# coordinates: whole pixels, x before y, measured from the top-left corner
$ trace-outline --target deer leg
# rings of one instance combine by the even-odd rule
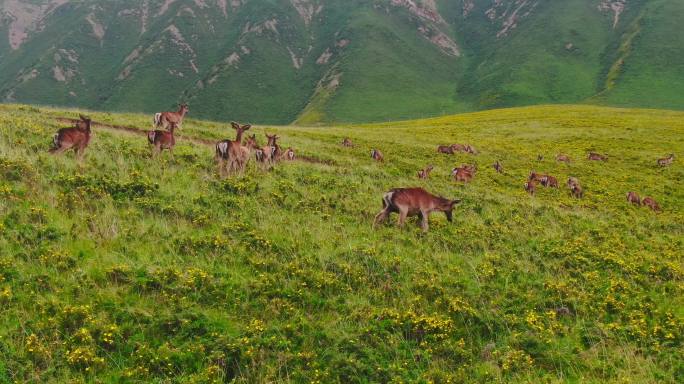
[[[408,214],[408,211],[409,210],[400,208],[399,211],[399,217],[398,222],[399,226],[403,228],[404,225]]]
[[[389,216],[390,212],[389,213],[388,209],[384,209],[376,215],[372,227],[374,228],[379,224],[383,223]]]
[[[420,212],[421,220],[421,227],[424,233],[428,231],[429,226],[428,219],[428,213],[423,211]]]

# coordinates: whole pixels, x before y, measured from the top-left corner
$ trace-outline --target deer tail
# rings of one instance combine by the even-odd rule
[[[161,118],[162,114],[160,113],[155,113],[154,117],[153,126],[156,127],[160,126],[161,124]]]
[[[150,144],[154,144],[155,139],[156,135],[156,131],[149,131],[147,135],[148,141]]]
[[[53,137],[53,146],[49,151],[49,153],[53,153],[57,150],[59,149],[60,145],[59,135],[57,132]]]

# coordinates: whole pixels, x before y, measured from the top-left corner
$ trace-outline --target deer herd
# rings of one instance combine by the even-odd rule
[[[232,122],[231,126],[236,132],[235,140],[227,139],[215,143],[215,160],[221,176],[243,173],[251,157],[265,170],[272,169],[277,162],[282,160],[295,161],[296,155],[292,148],[283,151],[278,142],[279,136],[266,134],[267,143],[263,146],[258,144],[256,134],[249,136],[243,141],[243,135],[250,129],[251,125]],[[428,218],[431,212],[444,212],[450,222],[453,210],[459,199],[452,200],[431,194],[422,188],[395,188],[384,194],[382,200],[383,210],[375,216],[373,226],[382,223],[393,213],[399,213],[399,225],[403,226],[407,216],[419,216],[422,231],[428,231]],[[148,131],[147,139],[156,156],[163,150],[168,150],[173,157],[173,148],[176,144],[175,131],[181,127],[184,117],[189,111],[187,104],[180,104],[178,112],[161,112],[154,115],[153,126],[158,129]],[[84,153],[90,142],[92,119],[79,114],[80,120],[76,121],[72,127],[59,129],[53,138],[53,147],[48,151],[56,155],[72,149],[79,160],[83,160]],[[538,186],[553,188],[559,188],[558,179],[553,176],[532,171],[524,184],[524,189],[531,195],[535,195]],[[451,176],[455,182],[470,183],[477,173],[477,166],[468,163],[452,169]],[[459,152],[475,155],[479,152],[469,144],[438,145],[437,153],[452,155]],[[645,206],[657,212],[662,209],[652,197],[640,198],[636,192],[631,191],[626,194],[627,202],[640,206]],[[584,194],[582,186],[577,178],[569,177],[566,184],[571,196],[581,199]],[[418,178],[424,180],[429,178],[435,166],[429,165],[417,172]],[[593,161],[608,161],[608,156],[591,151],[586,159]],[[378,162],[385,162],[384,154],[378,149],[373,148],[370,153],[372,159]],[[663,167],[671,165],[674,160],[674,154],[657,160],[657,165]],[[493,165],[494,170],[501,175],[505,172],[503,166],[498,159]],[[555,159],[559,162],[570,163],[570,157],[564,154],[558,154]],[[345,138],[342,143],[342,147],[355,148],[350,138]],[[542,161],[544,156],[538,155],[537,160]]]

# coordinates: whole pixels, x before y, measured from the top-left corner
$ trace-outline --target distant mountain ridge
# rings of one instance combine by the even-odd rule
[[[684,20],[684,2],[669,0],[189,0],[97,1],[47,0],[32,1],[0,0],[0,101],[86,107],[96,109],[150,112],[173,108],[176,102],[185,101],[191,105],[191,116],[279,124],[295,122],[305,124],[391,120],[527,104],[588,102],[602,104],[681,109],[684,101],[684,42],[677,37],[681,32],[680,20]]]

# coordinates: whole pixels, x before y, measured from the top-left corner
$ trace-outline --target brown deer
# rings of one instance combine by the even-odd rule
[[[567,180],[567,185],[570,190],[572,196],[576,198],[582,198],[583,196],[583,190],[580,183],[578,179],[574,177],[569,177],[568,182]]]
[[[452,148],[453,152],[465,152],[466,150],[466,146],[462,144],[452,144],[450,147]]]
[[[76,122],[74,127],[60,129],[53,137],[53,147],[48,151],[53,154],[60,154],[70,149],[73,149],[78,159],[82,161],[85,150],[89,144],[91,136],[91,119],[82,115],[79,115],[80,121]]]
[[[379,162],[384,162],[384,156],[381,151],[376,149],[372,149],[371,152],[371,158]]]
[[[504,170],[503,171],[503,167],[499,160],[497,160],[493,165],[493,167],[497,173],[498,173],[502,174]]]
[[[428,165],[427,167],[419,171],[418,172],[418,178],[421,179],[428,179],[431,172],[434,168],[433,165]]]
[[[160,154],[163,149],[168,149],[173,158],[173,148],[175,145],[175,139],[174,132],[178,125],[172,121],[169,125],[169,130],[159,130],[149,131],[147,135],[148,141],[150,145],[154,146],[156,155]]]
[[[439,147],[438,145],[437,151],[438,153],[447,154],[454,154],[454,150],[452,146],[450,146],[440,145]]]
[[[641,204],[648,207],[652,210],[656,212],[660,212],[661,210],[660,206],[659,205],[653,198],[649,196],[650,197],[646,197],[642,200]]]
[[[350,138],[344,138],[342,142],[342,146],[347,147],[354,147],[354,145]]]
[[[627,193],[626,198],[628,202],[637,205],[641,205],[641,200],[638,194],[635,192],[630,191],[630,192]]]
[[[541,182],[544,175],[542,174],[540,174],[534,171],[533,171],[529,174],[528,179],[528,181],[532,181],[533,180],[537,182]]]
[[[543,175],[540,181],[542,185],[542,186],[547,187],[558,188],[559,186],[558,180],[554,177],[549,175]]]
[[[525,191],[526,190],[530,195],[534,196],[536,192],[536,189],[537,181],[533,179],[529,180],[524,184]]]
[[[657,162],[658,165],[662,167],[668,166],[672,164],[674,160],[674,154],[670,154],[668,157],[658,159]]]
[[[478,154],[478,152],[474,147],[470,145],[466,145],[464,151],[471,154],[476,155]]]
[[[235,171],[243,171],[246,164],[249,158],[249,148],[242,146],[242,137],[243,133],[251,128],[251,124],[241,125],[235,122],[231,122],[232,128],[236,130],[236,140],[231,140],[227,139],[219,142],[216,145],[216,153],[215,157],[222,175],[223,175],[226,170],[229,174]]]
[[[588,160],[597,161],[607,161],[607,156],[594,152],[590,152],[588,156]]]
[[[292,147],[288,147],[288,149],[282,154],[281,158],[288,161],[294,161],[296,156],[295,152]]]
[[[187,104],[180,104],[178,112],[159,112],[154,115],[154,119],[153,128],[159,128],[168,129],[171,123],[175,123],[178,129],[180,128],[185,115],[189,112],[189,108]]]
[[[265,134],[267,138],[267,146],[271,147],[273,150],[273,157],[274,161],[278,160],[280,159],[282,155],[282,151],[280,147],[277,143],[277,141],[281,137],[276,135],[271,135]]]
[[[256,139],[256,134],[248,137],[246,144],[247,147],[255,151],[255,157],[256,161],[260,163],[264,167],[268,169],[272,168],[274,165],[276,160],[275,156],[276,148],[270,145],[263,146],[259,146]],[[269,142],[274,142],[269,139]],[[276,136],[274,140],[278,138]]]
[[[556,160],[559,162],[566,162],[566,163],[570,162],[570,157],[564,154],[559,154],[556,156]]]
[[[465,166],[453,168],[452,172],[451,174],[455,181],[467,183],[473,179],[474,175],[474,168],[471,166],[463,165]]]
[[[383,209],[375,217],[373,225],[374,229],[379,224],[389,218],[390,214],[394,212],[399,213],[398,225],[402,228],[408,216],[421,216],[421,227],[424,233],[428,231],[429,223],[428,224],[430,212],[444,212],[448,221],[452,222],[452,212],[456,204],[460,203],[461,199],[451,200],[437,196],[430,193],[421,188],[395,188],[384,194],[382,199]]]

